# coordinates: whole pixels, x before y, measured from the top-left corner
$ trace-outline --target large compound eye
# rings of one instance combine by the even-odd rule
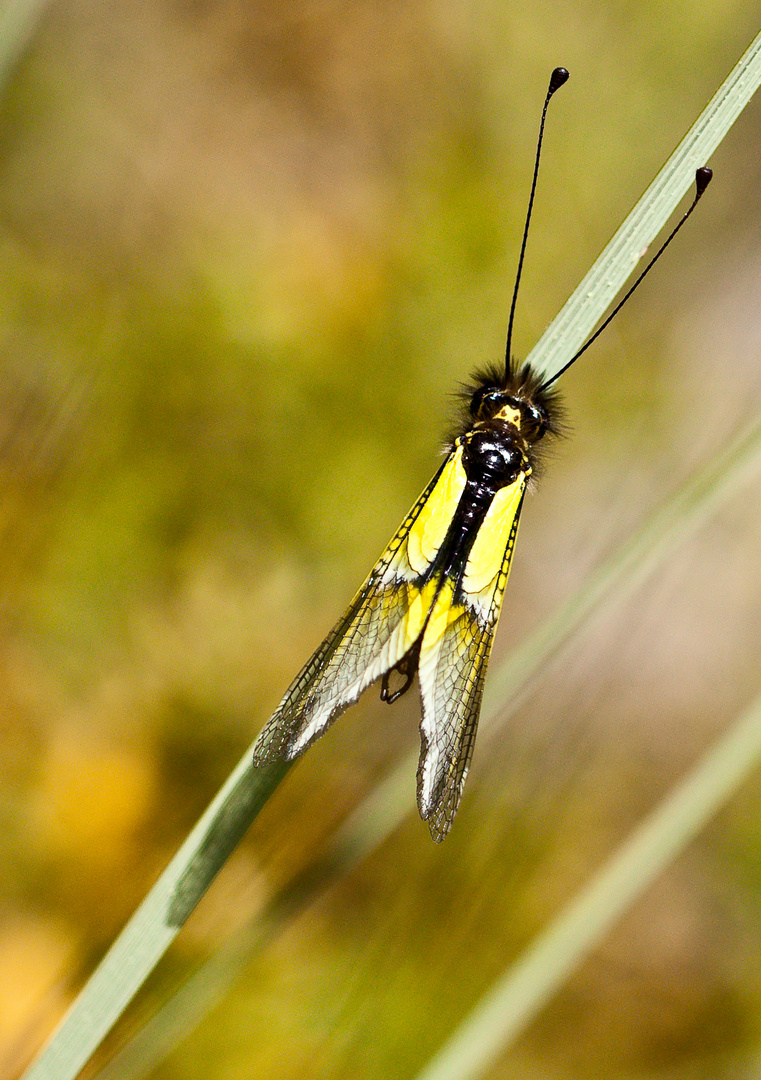
[[[537,442],[543,437],[548,428],[548,418],[544,410],[534,405],[524,403],[521,412],[521,432],[529,442]]]
[[[505,396],[503,389],[492,387],[481,387],[472,396],[469,407],[471,415],[477,420],[487,420],[492,418],[503,404]]]

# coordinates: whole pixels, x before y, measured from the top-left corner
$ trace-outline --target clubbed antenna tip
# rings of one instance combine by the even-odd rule
[[[711,180],[713,175],[712,171],[707,165],[697,169],[695,175],[696,192],[692,202],[687,210],[632,285],[600,325],[582,346],[561,369],[542,385],[541,389],[547,389],[581,357],[606,328],[621,309],[666,250],[691,215]]]
[[[551,96],[558,89],[569,79],[570,75],[569,71],[562,67],[556,67],[552,73],[549,85],[549,95]]]
[[[696,170],[695,182],[696,184],[696,199],[699,199],[707,187],[711,180],[713,175],[712,170],[708,167],[701,167]]]
[[[510,310],[505,353],[505,382],[509,382],[510,377],[512,336],[516,305],[521,279],[529,228],[536,189],[543,137],[547,111],[550,100],[555,92],[567,81],[570,76],[567,69],[559,67],[552,72],[542,112],[539,130],[532,182],[524,228]]]

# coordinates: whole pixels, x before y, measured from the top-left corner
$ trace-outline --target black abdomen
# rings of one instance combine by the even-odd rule
[[[494,424],[479,426],[462,436],[463,462],[467,482],[454,515],[436,567],[443,565],[444,572],[455,576],[465,565],[476,536],[497,491],[515,482],[521,473],[529,474],[531,469],[524,438],[513,424]]]

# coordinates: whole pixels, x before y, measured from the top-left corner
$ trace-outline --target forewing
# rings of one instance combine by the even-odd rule
[[[254,748],[254,764],[297,756],[322,734],[338,715],[357,700],[365,688],[398,663],[420,637],[437,590],[437,581],[430,571],[466,482],[460,450],[454,450],[412,508],[346,612],[290,686],[275,713],[264,728]]]
[[[438,594],[422,639],[418,671],[422,705],[421,736],[422,745],[418,775],[418,802],[421,815],[428,823],[433,839],[440,842],[447,835],[459,805],[474,746],[488,662],[509,572],[527,478],[521,476],[514,484],[498,492],[480,528],[460,581],[446,580]]]

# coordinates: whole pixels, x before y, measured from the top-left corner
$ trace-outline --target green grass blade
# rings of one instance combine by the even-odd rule
[[[111,1028],[178,933],[180,928],[227,857],[290,767],[286,762],[254,770],[251,754],[248,750],[79,995],[71,1010],[27,1074],[31,1078],[74,1078]]]
[[[223,861],[284,775],[286,766],[253,771],[247,753],[91,978],[43,1052],[26,1073],[26,1080],[73,1080],[158,962]],[[638,261],[643,247],[653,238],[689,185],[694,168],[705,163],[761,81],[761,38],[760,34],[639,204],[535,348],[530,360],[549,374],[573,354]],[[656,191],[659,212],[651,216],[642,206]],[[645,219],[646,226],[632,226],[634,216]]]
[[[623,914],[676,857],[761,762],[761,700],[760,696],[689,774],[633,832],[603,868],[536,940],[480,1003],[429,1065],[419,1074],[417,1080],[476,1080],[490,1067]]]
[[[239,976],[255,951],[268,941],[272,932],[285,922],[285,913],[276,907],[271,918],[259,917],[218,948],[133,1036],[96,1075],[99,1080],[135,1080],[149,1074],[176,1049],[183,1039],[193,1031],[220,1001]]]
[[[711,156],[755,92],[761,82],[761,34],[759,34],[735,67],[564,306],[542,336],[527,359],[535,369],[549,376],[557,372],[584,343],[686,192],[694,183],[696,169],[709,163]]]

